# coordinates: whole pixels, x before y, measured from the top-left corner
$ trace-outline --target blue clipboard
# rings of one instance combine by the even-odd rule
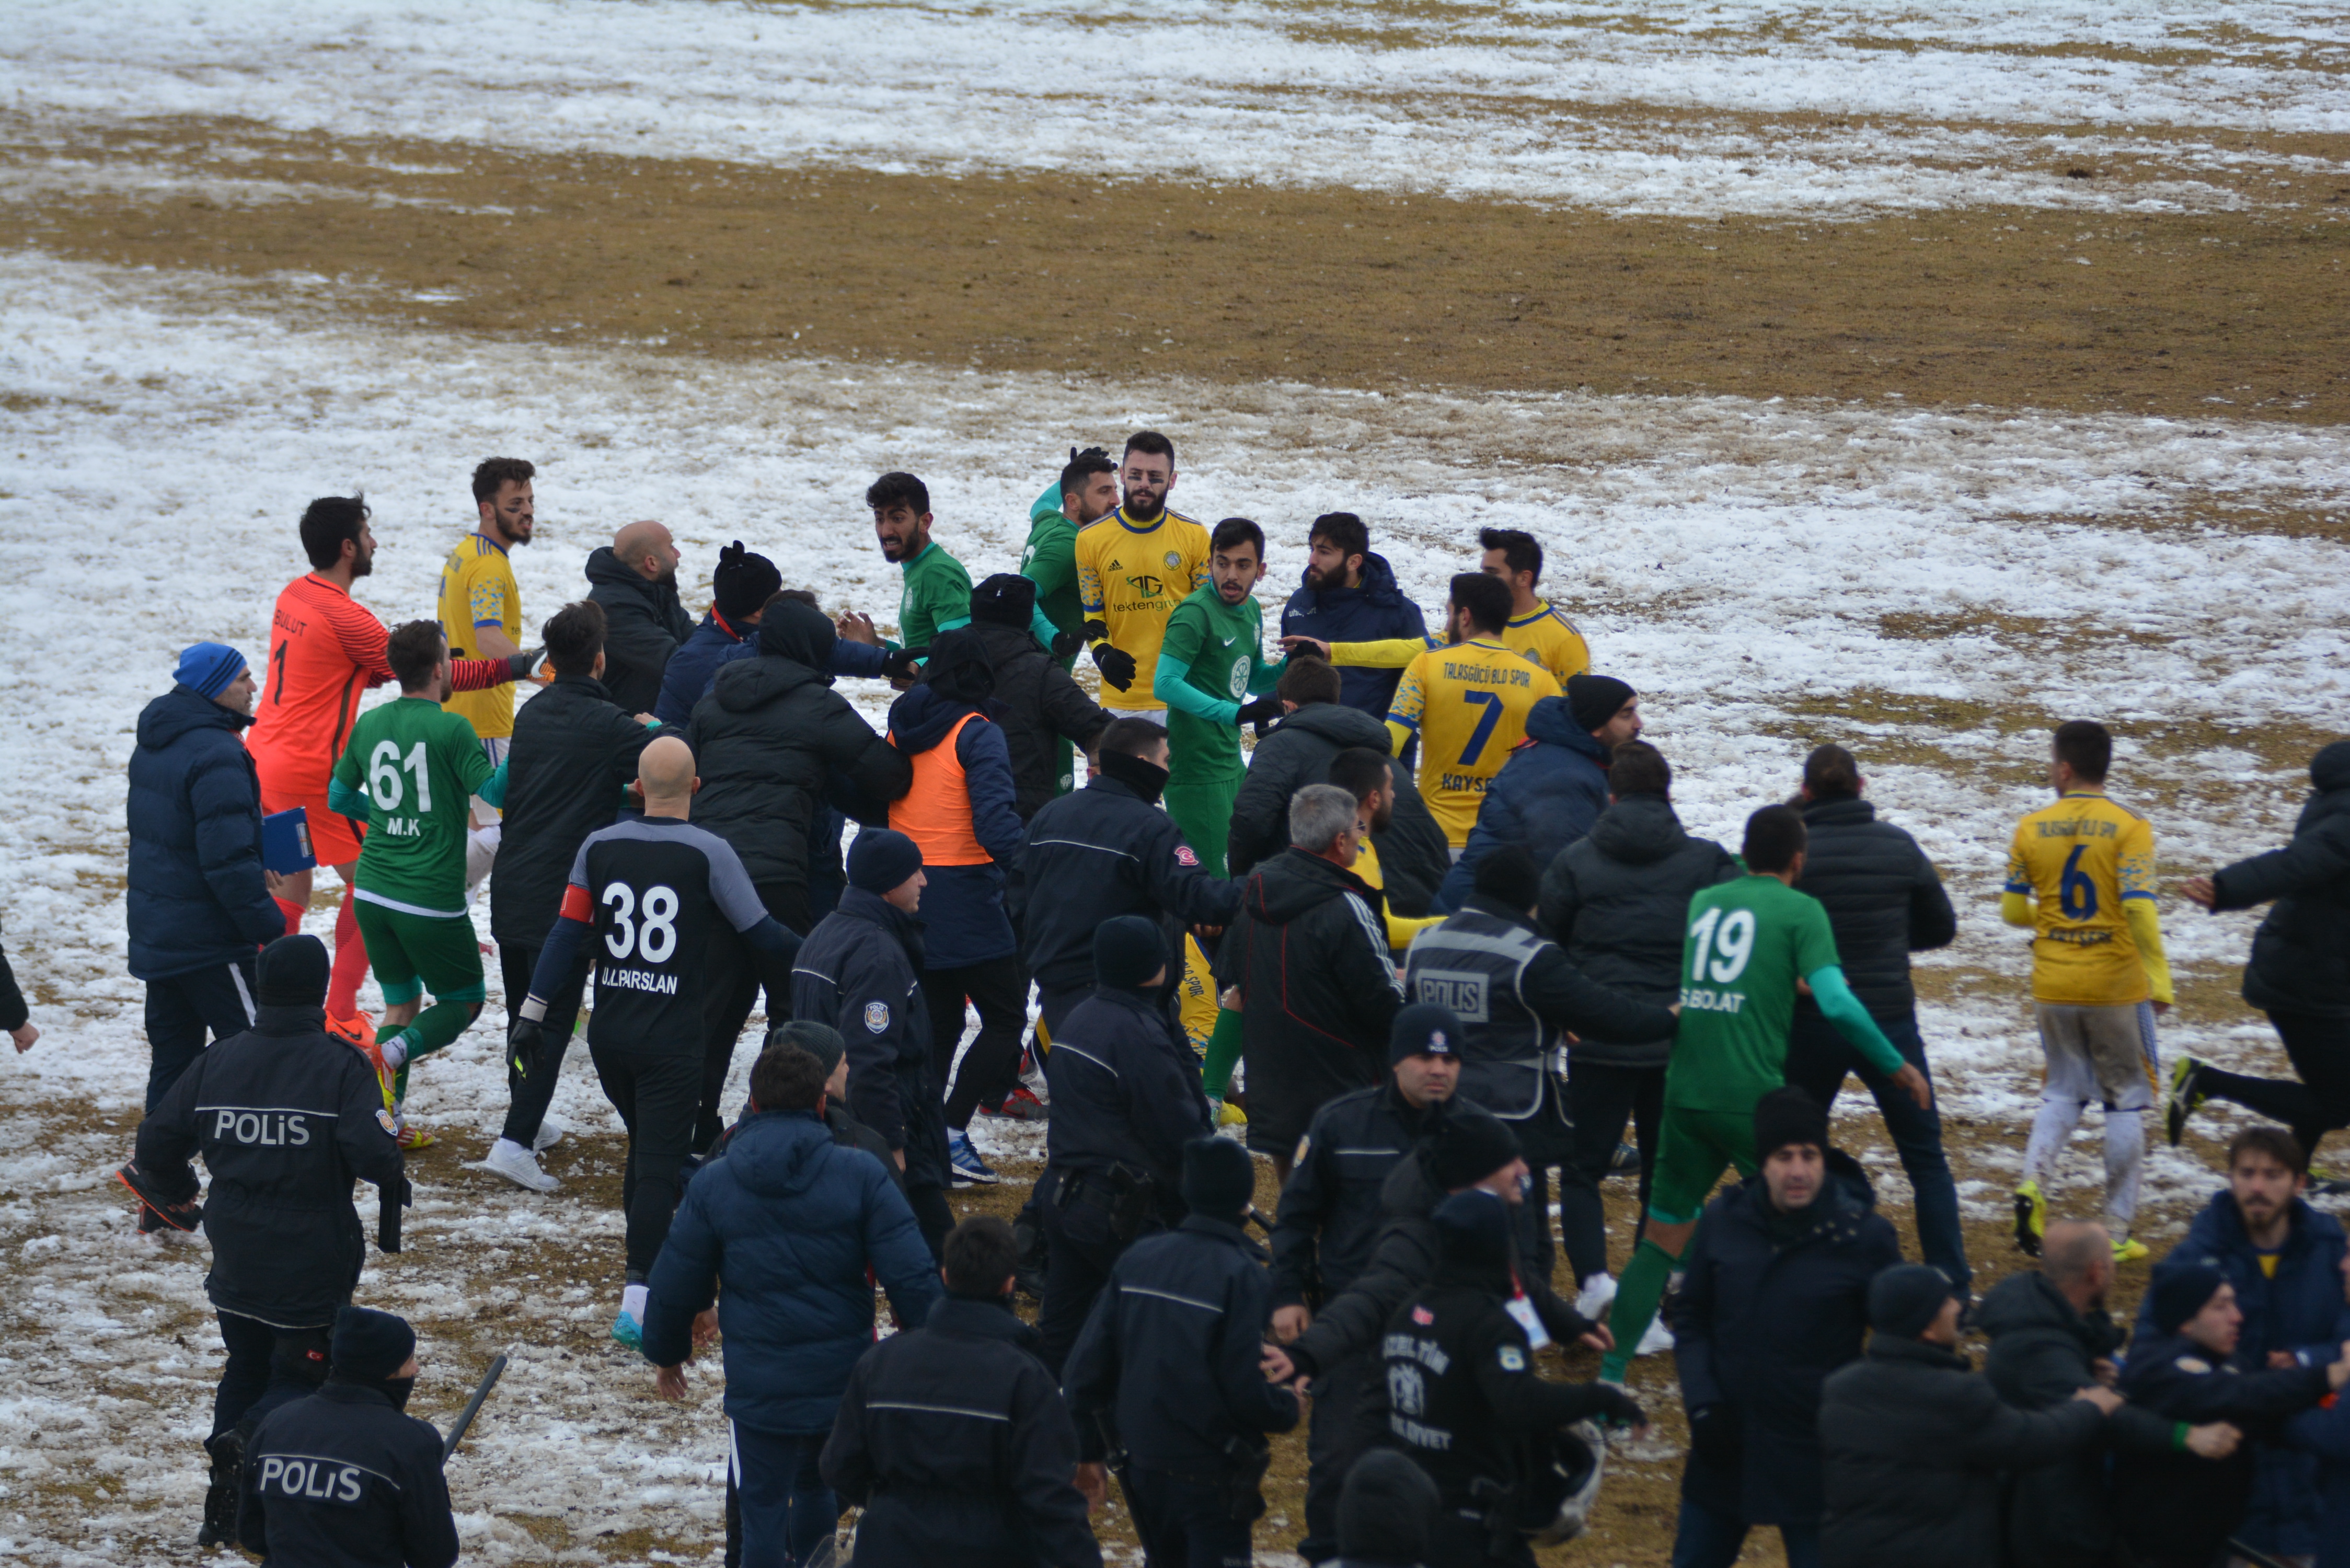
[[[262,857],[265,870],[282,876],[309,870],[317,866],[305,807],[300,806],[265,816],[262,825]]]

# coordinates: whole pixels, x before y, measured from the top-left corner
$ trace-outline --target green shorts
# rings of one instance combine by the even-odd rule
[[[1194,782],[1170,778],[1161,795],[1167,815],[1175,821],[1200,862],[1213,876],[1221,878],[1226,875],[1226,849],[1233,805],[1243,780],[1241,775]]]
[[[1733,1167],[1742,1177],[1752,1177],[1760,1167],[1753,1147],[1753,1113],[1667,1106],[1664,1112],[1648,1212],[1649,1220],[1663,1224],[1686,1224],[1697,1221],[1726,1169]]]
[[[472,921],[468,918],[423,916],[394,910],[357,897],[352,906],[369,960],[388,1006],[399,1006],[416,1000],[427,989],[437,1002],[476,1002],[486,1001],[486,990],[480,951]]]

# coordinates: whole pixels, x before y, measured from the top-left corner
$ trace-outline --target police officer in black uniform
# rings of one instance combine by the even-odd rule
[[[431,1424],[402,1413],[419,1372],[413,1330],[397,1315],[348,1306],[335,1319],[328,1380],[317,1393],[280,1408],[261,1424],[247,1457],[237,1538],[245,1549],[286,1568],[451,1568],[459,1556],[459,1542],[442,1470],[442,1441]]]
[[[1560,1166],[1562,1182],[1591,1179],[1574,1161],[1573,1128],[1566,1109],[1565,1034],[1570,1032],[1609,1040],[1669,1040],[1679,1023],[1671,1009],[1640,1002],[1586,978],[1557,946],[1536,932],[1534,911],[1540,897],[1540,872],[1524,848],[1510,844],[1489,852],[1478,863],[1474,893],[1460,911],[1416,936],[1406,960],[1406,999],[1448,1006],[1459,1016],[1464,1033],[1460,1094],[1512,1125],[1534,1180],[1530,1199],[1537,1215],[1548,1215],[1548,1167]],[[1547,1219],[1536,1227],[1535,1269],[1548,1278],[1555,1242]]]
[[[1096,991],[1066,1014],[1045,1064],[1054,1113],[1047,1126],[1047,1164],[1035,1196],[1050,1246],[1045,1285],[1037,1322],[1047,1366],[1058,1373],[1115,1262],[1139,1237],[1179,1221],[1185,1212],[1180,1189],[1185,1144],[1212,1131],[1196,1060],[1159,997],[1169,966],[1159,927],[1147,918],[1129,914],[1106,921],[1093,936]]]
[[[852,842],[846,865],[849,885],[835,910],[817,924],[798,953],[790,991],[794,1020],[829,1025],[847,1044],[848,1106],[856,1118],[888,1141],[891,1164],[903,1174],[906,1196],[934,1258],[942,1260],[943,1239],[955,1222],[945,1196],[950,1179],[942,1096],[930,1071],[931,1023],[919,981],[925,957],[918,909],[925,881],[920,850],[908,836],[885,828],[866,828]]]
[[[1606,1384],[1571,1385],[1548,1382],[1534,1372],[1529,1334],[1505,1304],[1513,1294],[1509,1219],[1504,1202],[1488,1190],[1470,1189],[1449,1197],[1434,1213],[1441,1255],[1435,1282],[1406,1302],[1389,1321],[1381,1345],[1384,1376],[1375,1398],[1382,1410],[1387,1439],[1414,1459],[1437,1484],[1443,1513],[1430,1542],[1430,1568],[1524,1568],[1534,1561],[1527,1536],[1555,1517],[1565,1492],[1556,1458],[1562,1428],[1590,1417],[1643,1427],[1646,1417],[1625,1389]]]
[[[1460,1078],[1461,1026],[1448,1008],[1416,1002],[1399,1011],[1390,1032],[1388,1082],[1340,1096],[1318,1110],[1297,1150],[1289,1179],[1283,1189],[1271,1240],[1274,1340],[1295,1342],[1323,1303],[1343,1293],[1369,1261],[1385,1217],[1380,1193],[1391,1172],[1444,1113]],[[1322,1562],[1336,1552],[1338,1497],[1357,1455],[1358,1411],[1373,1358],[1366,1351],[1343,1357],[1315,1376],[1305,1508],[1307,1531],[1297,1550],[1309,1562]]]
[[[1259,1485],[1271,1458],[1266,1435],[1291,1430],[1300,1414],[1295,1393],[1267,1382],[1261,1367],[1263,1331],[1271,1303],[1271,1282],[1243,1227],[1254,1188],[1253,1159],[1240,1143],[1211,1136],[1193,1140],[1182,1150],[1181,1191],[1190,1211],[1171,1233],[1141,1241],[1119,1259],[1068,1360],[1065,1382],[1085,1459],[1094,1464],[1123,1449],[1118,1472],[1149,1563],[1171,1568],[1194,1563],[1245,1564],[1252,1561],[1251,1525],[1265,1510]]]
[[[199,1544],[213,1545],[232,1538],[235,1506],[235,1426],[268,1386],[280,1338],[325,1330],[351,1296],[363,1265],[365,1239],[350,1197],[355,1178],[401,1192],[402,1163],[378,1077],[364,1057],[325,1032],[323,1005],[331,966],[325,945],[315,937],[296,934],[269,943],[257,961],[255,1026],[200,1054],[138,1131],[136,1159],[120,1177],[166,1223],[183,1231],[201,1222],[213,1251],[205,1287],[219,1318],[227,1357],[215,1397],[212,1437],[213,1480]],[[199,1210],[192,1158],[201,1155],[212,1177],[209,1201]]]

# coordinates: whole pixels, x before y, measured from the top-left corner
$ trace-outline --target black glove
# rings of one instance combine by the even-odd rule
[[[1084,639],[1081,633],[1073,631],[1064,631],[1055,635],[1050,645],[1050,654],[1056,660],[1066,660],[1073,658],[1084,647]]]
[[[1106,449],[1098,446],[1093,446],[1081,449],[1071,447],[1070,452],[1070,462],[1076,462],[1083,459],[1093,458],[1107,459],[1108,454]]]
[[[1138,664],[1133,656],[1106,642],[1093,647],[1092,655],[1105,682],[1119,691],[1125,691],[1130,688],[1138,673]]]
[[[918,667],[927,657],[930,650],[927,646],[916,648],[890,649],[885,655],[882,665],[882,674],[891,680],[910,680],[917,671]]]
[[[1701,1407],[1689,1413],[1691,1449],[1715,1466],[1736,1468],[1742,1454],[1742,1421],[1737,1407],[1726,1402]]]
[[[1109,633],[1105,620],[1096,618],[1086,620],[1081,626],[1080,634],[1082,640],[1088,643],[1107,640]]]
[[[524,681],[531,680],[536,668],[546,656],[544,647],[507,657],[506,660],[511,679],[515,681]]]
[[[541,1022],[517,1016],[511,1024],[507,1039],[507,1052],[510,1064],[516,1074],[526,1081],[537,1071],[545,1042],[545,1029]]]
[[[1235,717],[1235,725],[1240,726],[1256,725],[1260,735],[1263,734],[1263,726],[1282,715],[1282,703],[1277,696],[1270,695],[1255,699],[1241,706]]]

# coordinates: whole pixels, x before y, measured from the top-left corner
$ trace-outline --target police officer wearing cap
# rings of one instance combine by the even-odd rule
[[[1471,1189],[1448,1198],[1434,1213],[1440,1257],[1434,1280],[1397,1309],[1380,1343],[1383,1369],[1375,1395],[1388,1442],[1409,1455],[1436,1482],[1443,1512],[1430,1542],[1430,1568],[1530,1567],[1534,1560],[1527,1537],[1556,1518],[1565,1490],[1555,1465],[1562,1428],[1591,1417],[1644,1428],[1645,1415],[1624,1388],[1606,1384],[1566,1385],[1544,1380],[1534,1370],[1529,1333],[1506,1305],[1514,1290],[1509,1205],[1489,1190]]]
[[[1263,1334],[1271,1304],[1271,1282],[1243,1227],[1254,1189],[1254,1161],[1240,1143],[1211,1136],[1190,1141],[1181,1151],[1181,1191],[1190,1211],[1172,1232],[1141,1241],[1119,1259],[1068,1360],[1064,1385],[1079,1429],[1081,1490],[1098,1490],[1101,1462],[1122,1448],[1117,1469],[1149,1563],[1245,1564],[1252,1561],[1251,1525],[1265,1510],[1259,1485],[1270,1459],[1266,1435],[1291,1430],[1300,1414],[1295,1393],[1267,1382],[1262,1371]]]
[[[1443,1114],[1460,1078],[1461,1026],[1448,1008],[1414,1002],[1399,1011],[1390,1030],[1388,1082],[1341,1096],[1319,1109],[1300,1144],[1280,1201],[1271,1240],[1274,1339],[1284,1344],[1297,1340],[1322,1304],[1344,1292],[1368,1262],[1384,1219],[1381,1192],[1394,1168]],[[1316,1376],[1308,1443],[1306,1533],[1297,1549],[1310,1562],[1321,1562],[1336,1552],[1339,1492],[1358,1453],[1357,1412],[1373,1362],[1367,1351],[1345,1355]]]
[[[402,1414],[419,1371],[413,1329],[398,1315],[348,1306],[335,1319],[328,1379],[317,1393],[280,1408],[262,1423],[247,1457],[236,1540],[268,1563],[312,1568],[447,1568],[458,1559],[459,1542],[443,1473],[442,1438],[428,1422]]]
[[[1058,1372],[1114,1262],[1139,1237],[1180,1220],[1184,1212],[1180,1186],[1184,1145],[1212,1131],[1196,1060],[1159,999],[1169,964],[1157,924],[1140,916],[1124,916],[1104,922],[1093,938],[1095,990],[1066,1014],[1045,1064],[1054,1113],[1047,1126],[1047,1166],[1035,1192],[1050,1249],[1045,1287],[1037,1322],[1046,1366]]]
[[[350,1197],[355,1178],[400,1191],[403,1167],[377,1075],[363,1056],[325,1032],[324,1001],[331,968],[328,951],[317,937],[296,934],[270,942],[257,960],[254,1027],[198,1054],[138,1131],[135,1160],[119,1174],[146,1209],[175,1230],[192,1231],[200,1221],[213,1251],[206,1284],[227,1352],[207,1442],[213,1475],[199,1542],[207,1546],[230,1540],[234,1521],[236,1454],[223,1441],[267,1387],[279,1337],[326,1329],[350,1298],[364,1264],[364,1236]],[[200,1155],[212,1177],[209,1200],[200,1208],[192,1158]]]

